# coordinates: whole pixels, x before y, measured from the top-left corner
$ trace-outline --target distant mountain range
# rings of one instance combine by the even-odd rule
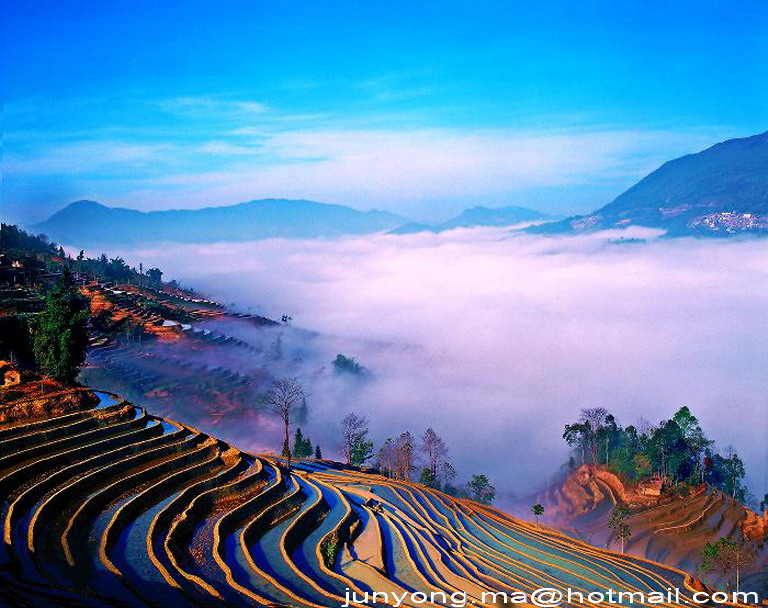
[[[111,208],[96,202],[81,200],[71,204],[32,228],[64,243],[77,243],[86,246],[109,243],[127,244],[168,241],[188,243],[192,242],[245,241],[278,237],[289,238],[312,238],[371,233],[389,230],[406,222],[405,218],[383,211],[360,211],[340,205],[326,204],[303,200],[264,199],[228,206],[203,208],[194,210],[170,210],[145,212],[122,208]]]
[[[407,223],[391,231],[390,234],[410,234],[430,231],[437,233],[458,228],[469,228],[487,226],[510,226],[526,222],[554,220],[554,217],[535,210],[517,206],[508,206],[497,208],[491,208],[479,206],[465,210],[456,217],[436,225],[432,225],[420,223]]]
[[[700,152],[669,161],[608,204],[592,213],[559,220],[540,212],[516,206],[495,208],[473,207],[447,221],[434,225],[413,222],[396,214],[376,210],[364,212],[346,206],[302,200],[266,199],[232,205],[191,210],[142,211],[107,207],[94,201],[77,201],[32,228],[60,242],[81,244],[85,246],[167,241],[189,242],[243,241],[270,238],[312,238],[385,232],[392,234],[412,234],[422,232],[441,232],[461,227],[510,226],[526,222],[544,222],[528,228],[528,232],[540,234],[566,234],[627,227],[636,225],[664,229],[668,236],[731,236],[741,234],[768,234],[768,132],[726,141]]]
[[[608,204],[590,214],[570,217],[560,221],[529,228],[528,232],[543,234],[573,233],[625,227],[636,225],[665,229],[667,236],[731,236],[741,234],[768,234],[768,132],[759,135],[725,141],[696,154],[692,154],[667,162]]]
[[[245,241],[272,238],[315,238],[383,232],[394,234],[409,234],[428,230],[438,232],[458,227],[489,226],[502,226],[548,218],[545,214],[519,207],[506,207],[495,209],[480,207],[469,209],[454,218],[436,226],[413,223],[398,215],[381,211],[360,211],[344,206],[301,200],[265,199],[228,206],[203,208],[194,210],[175,210],[143,212],[124,208],[112,208],[93,201],[82,200],[72,203],[43,222],[30,227],[37,233],[44,233],[56,241],[87,246],[110,244],[133,244],[164,241],[188,243]]]

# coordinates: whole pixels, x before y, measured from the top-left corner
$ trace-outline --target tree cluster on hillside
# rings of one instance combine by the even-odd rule
[[[47,272],[60,270],[62,266],[59,255],[64,253],[55,243],[51,243],[45,235],[35,236],[28,233],[13,225],[2,223],[0,229],[0,265],[13,268],[14,283],[20,283],[27,286],[34,286],[39,284],[41,275]]]
[[[360,364],[355,358],[346,356],[340,353],[336,357],[333,362],[334,371],[337,373],[345,373],[361,377],[366,377],[370,374],[369,370]]]
[[[87,258],[82,250],[71,262],[71,267],[85,278],[122,283],[128,283],[140,285],[159,287],[162,283],[162,271],[157,268],[144,269],[142,263],[138,270],[134,267],[129,266],[122,257],[107,258],[106,254],[102,254],[97,258]]]
[[[2,223],[0,227],[0,247],[7,256],[21,263],[20,270],[28,284],[36,284],[41,272],[57,272],[66,267],[77,277],[90,280],[122,282],[140,285],[157,286],[162,284],[162,271],[157,268],[150,268],[145,271],[142,264],[138,269],[129,266],[120,256],[109,258],[103,253],[97,258],[88,258],[82,250],[74,258],[67,254],[62,247],[53,242],[44,234],[33,235],[13,225]]]
[[[321,457],[321,453],[319,444],[314,448],[309,437],[303,435],[301,428],[298,427],[295,434],[292,452],[292,457],[299,459],[304,458]],[[316,456],[316,454],[320,454],[320,456]]]
[[[721,454],[715,450],[713,441],[706,436],[697,419],[687,407],[683,406],[669,420],[665,420],[654,426],[643,421],[639,424],[622,427],[613,415],[604,408],[590,408],[582,410],[579,419],[573,423],[565,425],[563,438],[576,451],[572,461],[601,465],[631,482],[653,475],[657,475],[673,483],[697,484],[707,482],[740,501],[745,499],[746,489],[743,483],[745,472],[742,460],[731,447]]]
[[[26,232],[15,225],[2,223],[0,226],[0,247],[12,254],[39,254],[56,255],[58,252],[58,246],[50,241],[45,235],[36,236]]]
[[[416,471],[421,470],[417,481],[424,485],[458,497],[469,497],[479,502],[489,504],[494,500],[496,490],[485,475],[474,475],[467,483],[457,487],[453,485],[456,477],[456,470],[447,458],[448,448],[442,439],[431,426],[424,433],[418,446],[410,431],[403,432],[396,439],[388,438],[377,452],[377,468],[380,473],[395,479],[411,481]]]

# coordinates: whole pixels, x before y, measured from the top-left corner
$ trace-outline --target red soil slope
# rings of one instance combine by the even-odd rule
[[[724,536],[743,537],[748,540],[753,564],[747,577],[758,587],[762,584],[759,579],[768,567],[768,551],[765,544],[768,525],[768,517],[754,512],[717,489],[703,484],[684,496],[676,496],[667,491],[659,492],[660,480],[627,487],[613,472],[584,464],[559,484],[553,484],[537,497],[537,501],[545,505],[545,520],[594,545],[618,550],[619,546],[616,538],[608,526],[608,519],[613,508],[618,504],[630,507],[631,515],[628,521],[632,534],[626,545],[626,553],[667,564],[694,573],[700,565],[700,553],[706,544]],[[718,576],[707,572],[703,577],[714,582]]]

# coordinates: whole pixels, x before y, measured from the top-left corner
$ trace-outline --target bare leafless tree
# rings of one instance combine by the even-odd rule
[[[603,427],[608,413],[607,409],[600,407],[581,409],[580,422],[588,426],[590,437],[590,448],[592,456],[593,464],[597,465],[598,459],[598,444],[599,432]]]
[[[639,436],[648,436],[652,428],[652,425],[649,420],[641,416],[638,419],[635,425],[637,432]]]
[[[265,396],[264,400],[268,407],[277,415],[281,418],[284,426],[284,434],[283,455],[287,456],[289,468],[291,461],[290,438],[290,427],[292,415],[294,411],[303,401],[306,397],[305,391],[297,378],[289,378],[277,379],[272,382],[272,386]]]
[[[394,472],[394,443],[391,438],[387,438],[378,451],[376,459],[377,467],[380,473],[389,477],[392,477]]]
[[[395,443],[394,449],[395,471],[395,478],[405,480],[410,480],[412,473],[416,467],[413,436],[407,431],[400,435]]]
[[[427,429],[422,437],[422,449],[427,459],[427,464],[432,475],[433,479],[437,479],[440,472],[441,465],[444,461],[448,451],[444,441],[431,427]]]

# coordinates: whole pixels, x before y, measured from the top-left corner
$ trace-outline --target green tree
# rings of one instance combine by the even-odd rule
[[[679,427],[684,437],[686,437],[692,432],[694,428],[698,426],[698,419],[692,414],[687,406],[683,406],[673,415],[672,419]]]
[[[603,461],[607,467],[612,461],[613,452],[621,442],[622,436],[621,430],[614,416],[608,413],[605,417],[603,427],[598,430],[599,442],[604,452],[604,457]]]
[[[321,448],[319,444],[318,443],[315,447],[314,454],[314,458],[317,459],[322,459],[323,457]]]
[[[457,496],[459,492],[459,488],[458,488],[450,483],[446,483],[443,487],[442,491],[446,494],[453,496]]]
[[[538,503],[534,505],[533,505],[531,509],[532,512],[535,518],[537,525],[539,522],[539,517],[544,514],[545,510],[545,508],[542,504]]]
[[[627,522],[630,512],[627,506],[621,505],[613,509],[609,518],[608,526],[614,533],[621,544],[621,552],[624,553],[626,541],[631,537],[631,528]]]
[[[695,461],[694,471],[693,472],[699,481],[703,481],[703,469],[701,460],[705,450],[714,443],[706,438],[697,418],[692,414],[687,406],[682,406],[674,415],[672,419],[679,427],[685,441],[687,449],[693,457]]]
[[[305,439],[302,432],[300,427],[297,427],[294,437],[294,442],[293,446],[292,455],[296,458],[303,458],[305,449]]]
[[[491,485],[486,475],[481,474],[479,475],[473,475],[467,486],[469,496],[476,501],[487,505],[491,504],[495,496],[496,491],[495,487]]]
[[[86,326],[89,316],[89,307],[87,299],[80,294],[69,270],[65,268],[56,284],[45,297],[45,309],[32,322],[34,352],[38,365],[45,374],[59,381],[69,384],[73,383],[85,359],[88,340]]]
[[[690,463],[690,454],[682,432],[677,423],[672,420],[668,420],[653,430],[648,443],[650,460],[663,477],[669,476],[675,479],[680,479],[681,468],[687,459]],[[684,467],[682,477],[687,477]]]
[[[163,274],[161,270],[157,268],[151,268],[146,271],[147,276],[153,283],[160,284],[162,280],[162,274]]]
[[[700,553],[701,560],[699,568],[703,571],[716,571],[722,574],[728,582],[731,572],[735,572],[736,592],[740,591],[741,572],[753,562],[755,557],[754,547],[740,539],[735,539],[731,537],[722,537],[713,543],[708,542]]]
[[[342,438],[344,455],[348,464],[355,466],[360,466],[373,456],[373,443],[367,439],[368,431],[368,419],[356,413],[349,413],[342,421]]]
[[[373,442],[365,439],[356,439],[353,443],[351,451],[351,458],[350,463],[354,466],[361,466],[373,457]]]
[[[429,466],[427,466],[422,469],[418,482],[430,488],[439,489],[439,483],[436,477]]]
[[[718,488],[737,500],[744,501],[746,496],[746,489],[743,483],[745,474],[745,470],[743,462],[733,448],[730,447],[726,450],[725,455],[715,454],[708,455],[704,458],[705,468],[707,472],[707,481],[712,485]]]
[[[743,462],[737,453],[734,450],[730,449],[723,460],[724,468],[728,482],[728,488],[732,498],[737,498],[743,501],[746,491],[743,485],[743,480],[745,476],[745,468]]]
[[[590,428],[588,424],[576,423],[574,424],[566,425],[564,429],[563,438],[569,446],[578,447],[580,451],[581,463],[584,464],[585,460],[585,452],[589,442],[590,432]]]
[[[313,453],[312,443],[308,437],[304,437],[300,427],[296,431],[294,438],[294,444],[292,454],[294,458],[310,458]]]

